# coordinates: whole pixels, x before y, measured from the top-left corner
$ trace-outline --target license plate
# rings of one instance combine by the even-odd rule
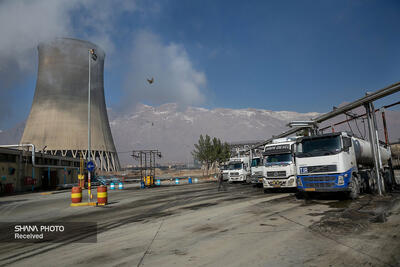
[[[282,186],[279,185],[273,185],[273,187],[278,188]]]
[[[305,191],[315,191],[315,188],[305,188]]]
[[[257,181],[261,182],[264,180],[260,179]]]

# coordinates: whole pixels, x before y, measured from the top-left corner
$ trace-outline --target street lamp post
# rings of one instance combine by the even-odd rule
[[[89,49],[88,54],[89,71],[88,76],[88,163],[91,162],[91,62],[92,58],[96,62],[97,56],[94,49]],[[88,196],[89,202],[90,202],[92,198],[91,189],[91,172],[88,168]]]

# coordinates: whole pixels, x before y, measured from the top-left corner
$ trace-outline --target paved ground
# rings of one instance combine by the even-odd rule
[[[0,243],[0,265],[21,266],[203,266],[385,266],[400,266],[400,194],[382,197],[362,196],[358,201],[330,200],[323,196],[312,200],[296,200],[293,193],[278,193],[264,194],[262,189],[240,184],[229,185],[227,192],[217,192],[215,183],[201,183],[197,184],[163,187],[144,190],[131,186],[122,191],[111,192],[109,199],[111,204],[105,207],[69,207],[69,192],[58,192],[48,195],[37,193],[4,197],[0,198],[0,221],[18,222],[39,221],[97,221],[99,226],[98,243],[86,244],[69,242],[57,244]]]

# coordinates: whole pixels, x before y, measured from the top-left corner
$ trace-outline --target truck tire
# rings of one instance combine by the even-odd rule
[[[295,193],[296,200],[297,199],[304,199],[304,193],[299,191]]]
[[[373,170],[370,170],[367,172],[368,176],[368,181],[367,188],[368,186],[367,192],[372,194],[376,193],[377,190],[376,189],[375,182],[373,178],[374,174],[373,175]]]
[[[386,187],[384,172],[381,171],[380,173],[381,179],[380,178],[381,184],[381,188],[382,194],[385,194],[387,192]]]
[[[250,177],[248,175],[246,178],[246,183],[249,184],[251,183]]]
[[[271,190],[266,188],[264,189],[264,193],[268,194],[271,193]]]
[[[383,175],[383,179],[385,184],[385,188],[387,193],[392,191],[393,189],[393,185],[392,180],[393,182],[392,176],[390,170],[390,169],[385,168]]]
[[[350,182],[351,191],[349,193],[349,198],[353,200],[357,199],[359,197],[360,189],[358,181],[356,177],[353,177]]]

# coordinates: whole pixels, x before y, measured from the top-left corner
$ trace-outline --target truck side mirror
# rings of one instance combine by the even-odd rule
[[[345,137],[343,139],[343,150],[345,151],[349,151],[349,149],[352,145],[352,143],[351,138]]]

